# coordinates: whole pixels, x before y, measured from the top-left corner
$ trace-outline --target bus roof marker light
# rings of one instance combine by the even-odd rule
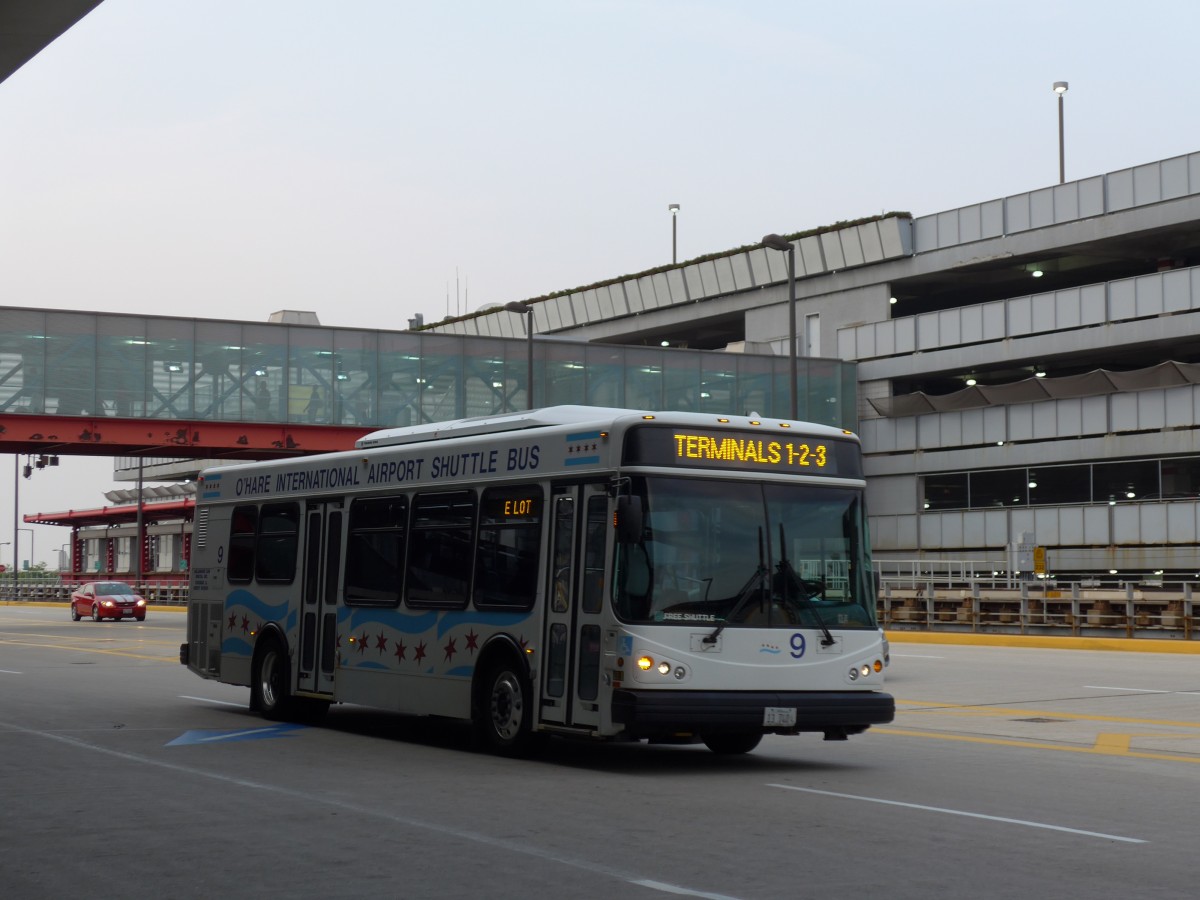
[[[787,422],[780,422],[779,425],[782,428],[789,428],[791,427],[791,423]]]
[[[717,421],[720,423],[724,424],[728,424],[730,420],[726,417],[718,417]]]
[[[750,420],[748,424],[752,426],[757,426],[761,425],[761,421],[757,420]]]
[[[643,420],[651,420],[655,419],[655,415],[647,414],[642,416]]]

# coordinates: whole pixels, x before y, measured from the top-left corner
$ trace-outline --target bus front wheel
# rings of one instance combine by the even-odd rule
[[[762,735],[758,733],[714,733],[701,736],[704,743],[711,751],[718,754],[727,755],[745,754],[755,749],[761,741]]]
[[[528,754],[534,745],[532,730],[532,690],[527,678],[511,660],[501,659],[490,665],[484,673],[475,705],[473,723],[477,739],[484,748],[501,755],[516,756]]]

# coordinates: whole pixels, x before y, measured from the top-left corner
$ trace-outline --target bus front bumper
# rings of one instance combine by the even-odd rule
[[[827,738],[840,738],[866,730],[870,725],[891,723],[895,715],[895,700],[890,694],[867,691],[828,691],[808,692],[786,691],[645,691],[618,689],[613,694],[613,722],[625,725],[625,734],[640,737],[655,737],[694,733],[775,733],[824,732]]]

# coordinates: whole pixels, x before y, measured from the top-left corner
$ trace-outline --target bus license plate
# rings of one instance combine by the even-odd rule
[[[796,725],[797,717],[797,712],[796,708],[765,707],[764,711],[763,726],[774,726],[791,727]]]

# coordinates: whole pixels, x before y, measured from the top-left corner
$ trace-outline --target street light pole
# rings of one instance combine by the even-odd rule
[[[534,377],[533,352],[533,309],[531,304],[521,301],[510,301],[504,305],[504,309],[511,312],[526,314],[527,350],[527,370],[526,374],[527,380],[527,409],[531,411],[534,407],[533,381]]]
[[[14,485],[13,508],[13,593],[12,597],[14,601],[18,600],[19,578],[18,524],[19,520],[19,477],[20,473],[19,456],[14,453]]]
[[[797,384],[798,380],[796,320],[795,245],[777,234],[772,233],[763,237],[762,243],[764,247],[788,253],[788,257],[789,360],[790,386],[790,419],[798,420],[798,399]]]
[[[1065,183],[1065,162],[1064,139],[1064,103],[1063,96],[1068,89],[1068,82],[1064,81],[1054,82],[1053,89],[1058,96],[1058,128],[1060,185]]]
[[[677,264],[677,215],[680,209],[680,204],[676,203],[671,203],[668,207],[672,217],[672,264]]]

